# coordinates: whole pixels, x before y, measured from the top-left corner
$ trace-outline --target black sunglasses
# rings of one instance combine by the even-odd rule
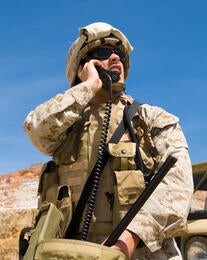
[[[124,64],[125,60],[125,57],[121,50],[113,48],[99,48],[94,50],[93,50],[87,54],[87,55],[82,61],[83,63],[89,61],[91,59],[96,59],[100,60],[104,59],[108,59],[112,54],[113,53],[119,56],[121,62]]]

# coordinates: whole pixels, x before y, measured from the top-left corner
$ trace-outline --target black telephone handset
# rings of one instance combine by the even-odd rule
[[[120,77],[120,76],[119,72],[115,71],[113,71],[107,70],[99,66],[96,66],[96,68],[98,72],[99,76],[102,81],[104,86],[106,87],[110,87],[110,85],[119,81]]]

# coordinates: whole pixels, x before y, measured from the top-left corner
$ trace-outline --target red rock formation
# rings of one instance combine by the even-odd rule
[[[31,226],[32,221],[36,211],[37,203],[37,196],[38,180],[42,166],[42,164],[36,164],[26,169],[22,170],[12,173],[6,175],[0,176],[0,228],[0,253],[1,259],[7,260],[14,260],[18,259],[18,241],[20,232],[22,228],[27,226]]]

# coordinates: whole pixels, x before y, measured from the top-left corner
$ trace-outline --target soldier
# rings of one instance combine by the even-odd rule
[[[107,237],[143,190],[145,185],[145,176],[149,176],[156,172],[169,154],[173,154],[178,160],[143,207],[137,214],[112,248],[125,254],[128,259],[183,259],[173,238],[183,233],[185,229],[193,188],[191,165],[188,153],[188,147],[177,117],[165,111],[161,108],[147,104],[141,104],[132,119],[132,125],[136,140],[132,140],[128,129],[123,135],[118,143],[108,143],[106,149],[110,156],[101,174],[89,231],[87,240],[97,243],[102,243]],[[71,88],[40,105],[33,111],[29,113],[24,123],[24,129],[35,147],[44,154],[52,156],[57,166],[58,181],[57,186],[68,185],[71,196],[73,211],[76,206],[85,182],[96,163],[99,152],[102,133],[108,131],[107,142],[111,138],[115,130],[123,118],[123,111],[126,106],[133,103],[133,98],[123,93],[130,65],[129,55],[133,48],[123,33],[109,24],[98,22],[79,29],[79,38],[72,44],[67,57],[66,75]],[[112,84],[112,91],[110,91],[98,72],[97,67],[101,67],[110,71],[117,73],[119,77],[118,82]],[[112,102],[110,119],[108,129],[102,130],[105,113],[105,104],[110,98]],[[141,169],[137,165],[136,160],[137,144],[141,155]],[[47,188],[45,192],[55,197],[57,189],[53,190]],[[67,226],[70,220],[66,220]]]

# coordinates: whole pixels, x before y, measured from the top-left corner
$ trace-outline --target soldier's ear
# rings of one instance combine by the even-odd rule
[[[78,70],[77,73],[77,77],[78,75],[82,70],[84,65],[83,64],[79,64]]]

